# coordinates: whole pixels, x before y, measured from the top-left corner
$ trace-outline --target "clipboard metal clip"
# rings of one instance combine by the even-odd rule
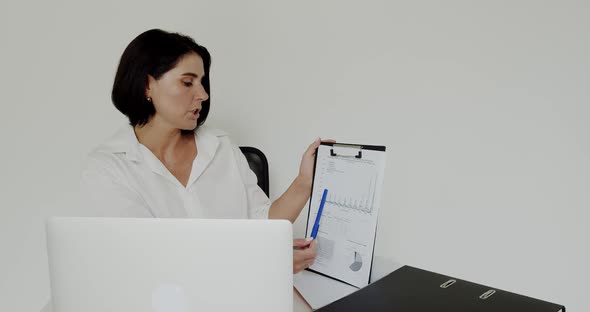
[[[334,144],[331,149],[330,152],[330,156],[335,157],[333,156],[346,157],[353,157],[359,159],[363,158],[362,157],[362,146],[356,145],[342,145]],[[351,151],[356,151],[356,153],[354,153],[350,154]]]

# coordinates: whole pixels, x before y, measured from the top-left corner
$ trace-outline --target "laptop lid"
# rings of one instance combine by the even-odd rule
[[[293,298],[292,279],[292,225],[286,220],[245,220],[114,218],[51,218],[47,224],[47,237],[53,312],[155,311],[160,312],[217,311],[292,311]]]

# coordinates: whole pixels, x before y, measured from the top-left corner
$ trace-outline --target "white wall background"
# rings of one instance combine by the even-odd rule
[[[278,197],[295,176],[302,151],[317,135],[342,141],[388,145],[388,160],[376,254],[401,262],[567,305],[569,311],[589,311],[590,249],[590,75],[590,3],[584,1],[187,1],[183,2],[107,1],[88,3],[55,1],[31,3],[4,0],[0,5],[0,86],[1,90],[0,137],[0,311],[38,311],[49,297],[44,230],[45,217],[75,211],[77,177],[85,154],[125,121],[110,103],[110,90],[118,60],[127,43],[142,31],[155,27],[187,33],[209,48],[213,55],[211,124],[232,133],[236,143],[257,146],[266,152],[271,164],[272,198]],[[304,217],[296,223],[296,234],[304,234]]]

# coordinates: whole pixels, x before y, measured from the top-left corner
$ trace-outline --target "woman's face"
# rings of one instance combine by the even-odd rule
[[[202,102],[208,100],[208,95],[201,83],[205,74],[203,62],[200,56],[195,53],[190,53],[182,57],[176,66],[164,74],[157,80],[149,75],[148,87],[146,91],[146,96],[151,98],[156,111],[153,120],[176,129],[187,130],[192,130],[196,127]]]

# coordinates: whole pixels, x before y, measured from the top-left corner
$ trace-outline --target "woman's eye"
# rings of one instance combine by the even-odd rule
[[[186,87],[190,87],[194,85],[193,84],[192,82],[187,82],[183,81],[183,83]]]

